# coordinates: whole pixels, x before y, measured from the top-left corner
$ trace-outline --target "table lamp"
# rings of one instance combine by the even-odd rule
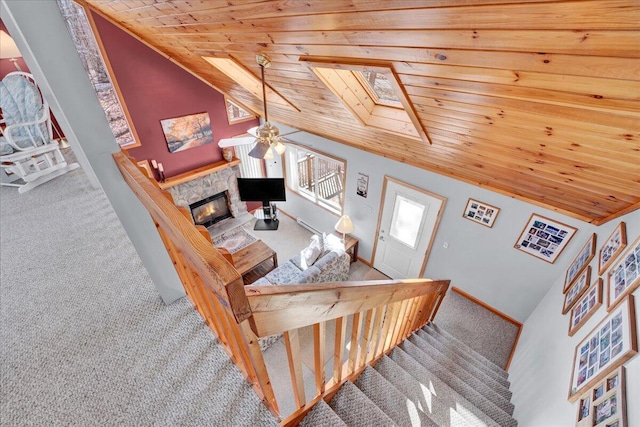
[[[342,243],[345,244],[345,235],[354,231],[354,227],[353,223],[348,215],[343,215],[336,224],[334,228],[337,232],[342,233]]]

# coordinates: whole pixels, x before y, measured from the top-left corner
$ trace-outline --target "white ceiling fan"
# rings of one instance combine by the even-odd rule
[[[246,131],[253,137],[227,138],[221,139],[218,144],[220,148],[224,148],[254,143],[256,144],[248,154],[251,157],[259,159],[272,159],[277,155],[283,154],[287,147],[282,143],[278,128],[270,124],[268,120],[267,108],[266,87],[264,75],[264,70],[271,65],[271,60],[266,54],[258,53],[256,56],[256,60],[261,69],[261,76],[263,97],[264,113],[264,123],[260,126],[251,128]]]

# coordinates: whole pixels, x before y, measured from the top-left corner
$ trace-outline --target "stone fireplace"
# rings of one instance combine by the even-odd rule
[[[232,217],[228,202],[227,191],[224,191],[189,205],[192,217],[194,220],[195,225],[203,225],[204,227],[208,227],[225,219]]]
[[[216,216],[225,216],[205,226],[209,228],[211,234],[215,227],[216,233],[224,232],[226,228],[232,228],[252,217],[248,214],[246,204],[240,201],[237,184],[237,178],[240,173],[237,161],[230,164],[226,162],[216,164],[192,172],[188,172],[177,177],[168,178],[165,182],[160,184],[161,188],[165,189],[171,193],[177,206],[182,206],[189,209],[193,212],[193,207],[198,208],[205,205],[204,210],[220,209],[221,214]],[[208,199],[217,199],[212,206],[206,207],[207,203],[213,201]],[[228,213],[221,213],[228,209]]]

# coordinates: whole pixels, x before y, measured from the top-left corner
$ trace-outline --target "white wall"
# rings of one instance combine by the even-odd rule
[[[424,276],[435,279],[451,279],[451,284],[471,294],[503,312],[522,322],[529,316],[557,278],[563,275],[568,265],[589,236],[595,231],[595,227],[581,221],[487,190],[341,144],[304,132],[288,135],[289,140],[306,145],[347,161],[346,195],[345,212],[353,219],[356,229],[353,235],[360,239],[359,256],[367,261],[371,260],[380,204],[384,174],[448,198]],[[515,249],[513,245],[533,212],[575,227],[579,229],[555,263],[551,264]],[[317,207],[297,194],[288,192],[287,201],[278,205],[286,212],[295,217],[302,217],[318,229],[330,232],[337,221],[337,216]],[[463,218],[463,211],[470,197],[502,208],[492,229]],[[366,199],[356,195],[357,172],[369,175],[368,195]],[[289,132],[291,128],[278,124],[282,134]],[[442,248],[447,241],[448,249]]]
[[[578,403],[570,404],[567,399],[575,348],[598,323],[606,317],[606,299],[598,310],[578,331],[573,337],[568,337],[569,314],[562,315],[564,276],[559,276],[543,299],[526,321],[510,369],[511,389],[513,393],[512,402],[515,406],[514,417],[519,421],[519,427],[536,426],[575,426]],[[640,356],[636,356],[625,364],[626,370],[627,404],[628,426],[640,426]],[[640,234],[640,212],[636,211],[597,228],[597,237],[596,248],[600,247],[618,224],[622,221],[626,223],[628,245],[632,244]],[[593,283],[594,279],[594,269],[597,278],[597,256],[591,261]],[[640,288],[634,292],[636,306],[640,305]],[[606,277],[602,276],[605,283],[604,288],[606,292]],[[583,238],[578,241],[583,243],[587,240]],[[640,314],[636,308],[636,318]]]

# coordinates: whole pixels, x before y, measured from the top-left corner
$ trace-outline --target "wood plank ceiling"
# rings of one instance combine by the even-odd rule
[[[550,1],[528,0],[306,0],[249,1],[219,0],[161,1],[157,0],[86,0],[90,6],[232,98],[260,114],[262,102],[201,58],[207,56],[234,58],[257,76],[261,75],[254,54],[266,52],[274,62],[266,74],[267,83],[301,111],[269,106],[270,119],[370,152],[503,193],[598,225],[640,207],[640,1],[634,0]],[[301,61],[301,57],[381,61],[392,64],[433,144],[365,128]]]

